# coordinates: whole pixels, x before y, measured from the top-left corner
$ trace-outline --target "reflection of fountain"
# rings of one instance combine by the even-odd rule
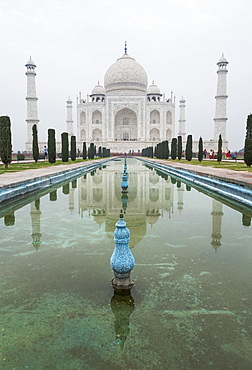
[[[122,208],[124,211],[124,213],[126,213],[128,198],[128,197],[127,193],[122,193],[121,199],[122,201]]]
[[[127,174],[124,172],[122,176],[122,184],[121,182],[122,193],[128,193],[128,187]]]
[[[221,223],[223,214],[222,209],[222,203],[214,199],[212,201],[212,210],[211,215],[213,216],[212,219],[212,241],[211,243],[214,249],[215,249],[215,253],[217,253],[217,249],[221,246],[221,242],[220,241],[222,236],[221,233]]]
[[[128,228],[126,227],[126,223],[123,218],[123,213],[121,209],[120,217],[115,226],[116,226],[114,233],[115,248],[111,257],[110,262],[111,267],[114,271],[114,278],[111,283],[114,289],[131,289],[134,283],[130,276],[131,272],[135,265],[134,257],[129,248],[130,232]]]
[[[120,344],[121,349],[123,349],[127,336],[130,332],[130,325],[129,320],[132,313],[134,309],[134,300],[131,295],[130,290],[115,290],[112,298],[111,299],[111,307],[113,312],[115,316],[115,325],[116,343]]]
[[[31,214],[32,229],[32,233],[31,235],[33,240],[32,243],[35,249],[38,250],[40,246],[41,242],[40,237],[41,239],[40,224],[40,218],[41,214],[40,207],[40,199],[37,199],[37,200],[31,203],[31,211],[30,216]]]

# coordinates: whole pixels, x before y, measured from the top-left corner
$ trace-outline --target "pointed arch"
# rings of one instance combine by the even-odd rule
[[[120,140],[118,141],[125,140],[123,141],[133,140],[137,140],[137,134],[138,130],[137,121],[137,117],[136,113],[132,110],[128,108],[125,107],[117,112],[115,116],[115,130],[114,128],[115,136],[115,140]]]
[[[172,138],[172,133],[171,129],[167,129],[166,132],[166,138],[169,142]]]
[[[82,125],[86,124],[86,114],[83,110],[80,114],[80,125]]]
[[[156,141],[160,140],[160,133],[158,129],[154,128],[152,130],[151,128],[150,135],[150,140],[152,141]]]
[[[95,110],[92,114],[92,124],[102,124],[102,115],[101,111],[97,110]]]
[[[92,140],[95,141],[101,141],[102,139],[102,131],[99,129],[94,129],[92,133]]]
[[[156,108],[154,111],[153,109],[150,113],[150,124],[160,124],[160,113]]]
[[[81,131],[81,140],[85,141],[86,139],[86,132],[83,128]]]
[[[172,113],[170,110],[166,112],[166,124],[170,124],[171,126],[172,122]]]

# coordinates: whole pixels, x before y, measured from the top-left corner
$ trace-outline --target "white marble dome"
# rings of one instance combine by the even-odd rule
[[[153,84],[149,86],[147,90],[147,95],[161,95],[160,89],[159,89],[157,85]]]
[[[97,85],[92,89],[91,96],[94,95],[105,95],[105,89],[99,84]]]
[[[148,83],[148,78],[146,72],[142,66],[126,53],[120,58],[117,61],[109,67],[104,77],[104,84],[106,92],[132,91],[141,92],[146,92],[147,87]]]

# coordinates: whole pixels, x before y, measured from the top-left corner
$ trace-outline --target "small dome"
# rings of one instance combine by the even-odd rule
[[[218,63],[217,64],[217,65],[222,66],[224,66],[228,64],[228,63],[225,57],[224,58],[224,54],[223,53],[221,58],[220,58]]]
[[[105,95],[105,89],[98,83],[99,84],[95,86],[92,90],[91,96],[94,95]]]
[[[104,77],[104,85],[107,92],[116,91],[137,91],[146,92],[148,81],[146,72],[143,67],[125,52],[125,54],[109,67]]]
[[[31,58],[31,55],[30,58],[26,64],[26,66],[31,65],[35,67],[36,67],[35,63],[34,62]]]
[[[147,95],[162,95],[159,88],[158,89],[157,85],[153,84],[149,86],[147,90]]]

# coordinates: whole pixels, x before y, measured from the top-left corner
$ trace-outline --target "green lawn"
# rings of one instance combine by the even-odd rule
[[[19,163],[12,163],[10,164],[8,169],[6,171],[3,164],[1,165],[0,166],[0,174],[5,173],[11,172],[15,172],[22,171],[28,169],[35,169],[44,167],[64,165],[71,165],[72,163],[76,163],[83,162],[83,159],[79,158],[75,160],[77,161],[73,161],[69,160],[68,162],[62,162],[61,160],[57,160],[56,163],[52,164],[47,161],[31,162],[25,162],[19,161]]]
[[[237,162],[229,161],[231,162],[225,161],[226,162],[222,161],[220,163],[215,160],[210,160],[206,159],[201,162],[200,162],[196,159],[191,160],[190,162],[184,159],[178,160],[179,159],[174,160],[168,159],[167,161],[173,162],[177,162],[182,163],[195,165],[202,166],[217,168],[223,168],[232,170],[237,171],[245,171],[252,172],[252,167],[247,167],[245,163],[243,162]]]

